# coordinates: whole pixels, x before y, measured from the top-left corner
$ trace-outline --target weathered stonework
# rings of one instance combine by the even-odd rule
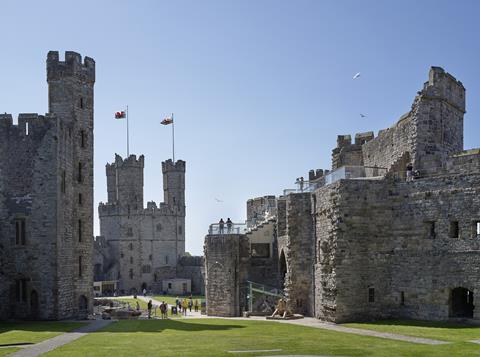
[[[82,318],[92,311],[92,284],[93,196],[93,90],[95,79],[95,61],[88,57],[83,58],[76,52],[65,52],[65,61],[60,61],[58,52],[50,51],[47,58],[47,78],[49,94],[49,113],[44,116],[35,114],[20,114],[16,126],[9,114],[0,115],[0,247],[0,318],[57,319]]]
[[[278,269],[278,286],[284,286],[290,309],[325,320],[339,322],[383,318],[406,318],[440,320],[458,317],[480,319],[480,312],[474,309],[480,293],[480,149],[463,151],[463,116],[465,112],[465,90],[462,84],[441,68],[431,67],[428,80],[415,98],[411,110],[389,129],[381,130],[376,138],[371,132],[357,134],[353,144],[350,135],[340,135],[332,155],[332,172],[325,174],[322,170],[310,171],[308,187],[278,198],[275,221],[277,234],[271,244],[276,246],[278,261],[270,263]],[[207,243],[205,264],[209,265]],[[227,260],[225,264],[234,267],[235,263]],[[408,164],[414,166],[407,176]],[[218,273],[214,279],[223,279]]]
[[[164,200],[159,206],[153,201],[147,203],[147,207],[143,207],[143,183],[144,155],[137,158],[134,154],[124,160],[117,154],[114,163],[106,165],[108,202],[98,204],[101,237],[95,248],[97,280],[118,280],[118,292],[131,293],[139,292],[144,289],[162,292],[162,280],[175,278],[177,262],[185,253],[185,161],[178,160],[175,164],[170,159],[162,163],[164,195]]]

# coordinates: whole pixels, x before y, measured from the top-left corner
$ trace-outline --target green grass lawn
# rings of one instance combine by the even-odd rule
[[[51,322],[0,322],[0,345],[19,344],[33,344],[56,336],[83,326],[84,322],[59,322],[53,321]],[[0,356],[4,356],[17,350],[17,348],[0,348]]]
[[[459,342],[480,339],[480,326],[475,326],[456,323],[444,322],[436,322],[409,320],[383,320],[367,323],[354,323],[344,324],[343,326],[359,328],[406,335],[448,341]]]
[[[444,345],[425,345],[357,335],[275,322],[222,319],[173,319],[171,320],[125,320],[113,323],[102,330],[88,335],[44,355],[48,357],[61,356],[109,356],[113,354],[117,357],[126,356],[249,356],[295,354],[307,354],[337,356],[461,356],[480,355],[480,346],[472,343],[464,342],[454,342]],[[228,353],[233,350],[243,350],[282,349],[276,352]]]

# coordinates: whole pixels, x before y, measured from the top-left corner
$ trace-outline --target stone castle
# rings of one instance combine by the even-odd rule
[[[164,201],[158,205],[153,201],[147,202],[147,208],[144,207],[144,156],[131,155],[124,159],[117,155],[114,163],[106,165],[108,202],[99,204],[100,232],[101,236],[96,238],[95,245],[94,270],[95,281],[112,281],[116,283],[114,288],[119,293],[138,293],[144,290],[159,292],[169,292],[169,285],[163,286],[165,281],[180,278],[184,278],[185,293],[192,291],[199,293],[203,291],[203,281],[201,270],[203,263],[200,257],[185,257],[185,215],[186,211],[185,200],[185,161],[179,160],[175,162],[169,160],[162,162]]]
[[[475,308],[476,296],[480,295],[480,149],[463,151],[463,121],[465,110],[465,87],[440,67],[431,67],[427,81],[417,95],[410,110],[392,127],[380,131],[375,138],[372,132],[357,134],[353,142],[349,134],[338,136],[337,147],[333,149],[331,170],[311,170],[308,180],[299,180],[297,190],[285,190],[284,195],[260,197],[247,202],[247,229],[241,232],[236,231],[210,232],[205,239],[205,257],[207,314],[236,317],[245,311],[267,313],[272,310],[272,296],[286,296],[288,308],[293,312],[329,321],[340,322],[384,318],[406,318],[436,320],[455,318],[480,318],[480,310]]]
[[[93,146],[95,61],[88,57],[83,58],[76,52],[65,52],[65,61],[60,61],[58,52],[50,51],[47,57],[47,72],[49,111],[47,115],[19,114],[17,126],[9,114],[0,115],[0,226],[0,319],[18,318],[39,319],[61,319],[85,317],[92,309],[92,290],[93,276],[91,267],[92,261],[93,213]]]

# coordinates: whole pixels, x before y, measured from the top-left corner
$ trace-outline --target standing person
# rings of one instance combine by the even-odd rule
[[[175,307],[177,307],[178,309],[179,304],[179,300],[178,295],[175,300]]]
[[[233,223],[230,218],[227,218],[226,224],[227,226],[227,233],[231,233],[232,231]]]
[[[143,292],[144,297],[148,296],[147,295],[147,291],[144,287]]]
[[[224,222],[222,217],[219,222],[219,234],[223,234],[224,232]]]
[[[406,182],[413,181],[413,167],[412,163],[409,163],[406,168]]]
[[[197,312],[198,312],[198,307],[199,307],[198,303],[198,299],[196,299],[194,305],[194,311]]]
[[[191,297],[190,298],[188,301],[188,307],[190,312],[192,311],[193,301]]]
[[[188,303],[186,298],[184,298],[182,302],[182,310],[185,317],[187,314]]]
[[[152,318],[151,317],[152,304],[152,300],[149,300],[148,304],[147,305],[148,315],[148,319]]]

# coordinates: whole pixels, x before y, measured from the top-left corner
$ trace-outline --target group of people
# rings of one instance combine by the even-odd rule
[[[194,307],[194,311],[197,312],[199,307],[198,299],[195,299],[195,301],[193,301],[193,297],[192,299],[191,295],[189,299],[185,298],[181,300],[177,297],[176,298],[176,306],[180,313],[182,313],[186,316],[187,312],[187,308],[190,312],[192,311],[192,307]]]
[[[226,223],[227,231],[227,233],[232,233],[233,223],[230,218],[227,218],[226,222],[225,223],[222,217],[219,222],[219,233],[222,234],[224,233],[224,228]]]

